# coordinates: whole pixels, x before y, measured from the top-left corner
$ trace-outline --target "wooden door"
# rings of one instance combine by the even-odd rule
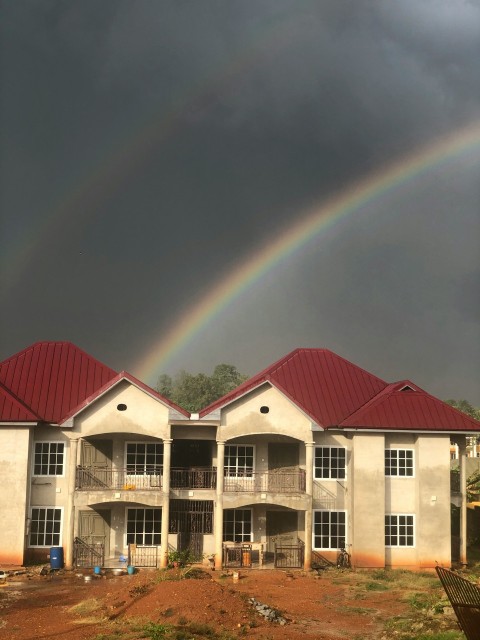
[[[109,542],[110,520],[110,511],[79,511],[79,533],[78,537],[87,544],[92,546],[101,544],[104,545],[105,557],[109,557]]]

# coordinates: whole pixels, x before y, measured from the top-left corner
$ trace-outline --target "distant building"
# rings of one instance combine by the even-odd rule
[[[217,566],[268,565],[311,568],[312,564],[335,560],[339,547],[346,546],[356,567],[427,567],[451,564],[450,487],[451,440],[459,446],[462,479],[467,438],[480,431],[479,423],[430,395],[408,380],[389,384],[326,349],[297,349],[197,414],[189,414],[126,372],[117,373],[68,342],[39,342],[0,363],[0,423],[1,493],[0,564],[47,562],[52,549],[60,550],[67,566],[117,565],[124,559],[138,566],[166,566],[170,551],[189,549],[198,559],[210,557]],[[461,492],[460,560],[465,562],[466,542],[465,495]]]

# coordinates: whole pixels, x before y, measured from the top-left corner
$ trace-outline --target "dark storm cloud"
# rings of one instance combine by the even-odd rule
[[[114,367],[127,368],[198,296],[207,292],[218,278],[275,237],[279,229],[294,224],[305,208],[401,155],[480,117],[480,4],[437,0],[406,0],[396,3],[365,0],[282,1],[101,1],[2,2],[1,192],[1,269],[7,283],[1,329],[3,358],[37,339],[71,339]],[[227,314],[221,328],[213,322],[213,337],[191,344],[174,366],[197,369],[230,359],[250,373],[297,345],[330,347],[386,377],[419,375],[446,396],[463,394],[478,403],[480,329],[478,301],[479,168],[478,153],[461,168],[451,167],[411,186],[410,202],[388,199],[366,227],[349,220],[327,242],[322,238],[270,276]],[[285,292],[296,315],[294,326],[285,310]],[[20,248],[32,243],[23,261],[14,262]],[[451,364],[449,370],[438,361],[441,352]]]

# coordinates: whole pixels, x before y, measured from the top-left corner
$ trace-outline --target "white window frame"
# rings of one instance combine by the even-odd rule
[[[33,454],[32,477],[65,477],[66,455],[66,451],[67,449],[65,441],[49,440],[43,441],[35,441],[33,444]],[[51,450],[51,445],[63,445],[62,460],[62,473],[35,473],[37,450],[37,445],[48,445],[48,458],[47,467],[54,466],[59,466],[50,462],[50,457],[53,455],[58,455],[58,453],[53,454]],[[46,454],[42,453],[39,453],[40,456]],[[41,462],[39,466],[43,466]]]
[[[407,513],[389,513],[385,515],[385,548],[407,548],[411,549],[416,547],[416,521],[415,514]],[[400,527],[411,527],[412,531],[411,534],[407,533],[402,534],[406,537],[412,537],[413,541],[412,544],[400,544],[399,540],[401,536],[400,531]],[[397,544],[387,544],[387,526],[391,527],[390,528],[389,538],[391,539],[392,535],[391,531],[393,526],[397,527],[395,535],[397,539]],[[411,518],[411,524],[407,523],[399,523],[398,518]],[[392,524],[391,519],[397,517],[397,521],[395,525]],[[389,521],[387,524],[387,517]]]
[[[390,447],[385,449],[384,459],[385,471],[385,477],[400,478],[402,479],[415,477],[415,450],[411,448]],[[392,473],[391,454],[392,452],[396,452],[396,466],[395,473]],[[407,454],[407,453],[411,454],[411,466],[407,465],[408,460],[406,455],[401,459],[400,454]],[[387,473],[387,454],[390,454],[389,459],[389,465],[390,469]],[[402,474],[398,472],[401,470],[407,471],[411,471],[411,473],[406,473]],[[399,463],[403,460],[403,464]]]
[[[256,454],[255,445],[239,443],[241,444],[225,444],[224,461],[224,477],[229,478],[241,479],[244,478],[250,478],[254,477],[255,471],[255,464]],[[240,470],[238,463],[238,447],[250,447],[252,450],[252,468],[250,469],[244,468]],[[231,466],[227,466],[226,462],[227,458],[227,449],[233,447],[237,447],[237,452],[235,456],[236,464],[235,471]]]
[[[61,546],[62,547],[64,514],[64,508],[62,507],[51,505],[36,505],[30,507],[29,520],[30,518],[28,536],[28,548],[47,548]],[[53,542],[45,544],[31,544],[31,537],[33,534],[32,530],[33,518],[33,510],[45,509],[46,511],[45,516],[46,516],[49,509],[60,512],[59,527],[59,532],[49,532],[53,535],[58,535],[58,543]],[[46,518],[42,522],[46,523],[48,522]],[[54,519],[52,522],[59,522]],[[45,537],[46,533],[44,531],[43,536]]]
[[[129,477],[148,475],[162,475],[164,463],[164,448],[163,441],[142,441],[126,441],[124,450],[125,470]],[[134,445],[136,446],[141,445],[146,447],[153,444],[157,446],[160,445],[162,449],[161,461],[162,460],[161,465],[157,465],[157,469],[148,470],[148,466],[146,461],[147,453],[145,449],[145,462],[142,470],[139,463],[135,462],[135,471],[128,471],[127,454],[129,445]],[[136,451],[134,455],[138,456],[138,451]]]
[[[316,445],[315,447],[313,463],[314,467],[314,480],[330,481],[345,480],[347,477],[347,448],[343,446],[333,445]],[[333,469],[331,464],[332,458],[332,449],[343,450],[345,455],[344,459],[343,476],[334,477],[332,474]],[[328,476],[319,475],[323,468],[316,464],[317,456],[317,449],[329,450],[329,455]],[[335,469],[337,472],[342,470],[342,467],[336,467]]]
[[[312,538],[312,548],[315,550],[334,550],[336,551],[348,544],[347,533],[347,526],[348,522],[347,515],[347,510],[337,509],[330,510],[324,509],[315,509],[313,512],[312,525],[313,523]],[[322,535],[316,535],[316,514],[318,513],[330,514],[329,522],[324,524],[328,524],[329,530],[328,537],[330,544],[328,547],[320,546],[315,546],[315,539],[326,537]],[[339,525],[344,527],[344,535],[335,536],[338,538],[338,545],[331,545],[332,536],[331,530],[332,528],[331,514],[344,514],[344,522]],[[320,527],[323,523],[319,523]]]
[[[239,520],[242,524],[242,540],[235,540],[235,525],[237,522],[234,517],[233,523],[234,531],[234,535],[233,539],[227,538],[225,536],[225,528],[223,528],[222,535],[222,540],[225,542],[230,542],[247,543],[252,542],[253,538],[253,509],[239,507],[239,508],[228,509],[224,509],[224,524],[225,522],[225,512],[227,511],[235,513],[241,511],[250,513],[250,534],[245,534],[243,530],[243,524],[246,520]],[[247,538],[243,537],[246,535],[250,536]]]
[[[124,536],[125,548],[130,544],[136,544],[139,546],[161,546],[163,509],[161,507],[141,506],[136,507],[132,506],[130,507],[126,507],[125,512],[125,532]],[[144,529],[142,533],[143,542],[136,542],[136,541],[129,543],[128,538],[129,534],[128,529],[129,518],[128,517],[129,511],[143,511],[143,521]],[[145,514],[146,510],[159,511],[160,515],[159,528],[158,534],[154,532],[145,532]],[[157,535],[159,536],[159,543],[154,542],[148,543],[145,542],[145,535],[149,535],[151,534],[152,536]],[[136,536],[140,532],[135,532],[130,535]]]

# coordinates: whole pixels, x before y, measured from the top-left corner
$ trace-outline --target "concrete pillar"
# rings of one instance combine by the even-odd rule
[[[312,512],[313,498],[313,468],[314,448],[315,442],[305,442],[306,479],[306,493],[310,500],[310,507],[305,512],[305,529],[304,570],[311,570],[312,556],[313,516]]]
[[[168,543],[169,521],[170,491],[171,454],[172,439],[165,439],[163,442],[163,463],[162,486],[162,512],[161,535],[160,562],[160,567],[165,568],[168,563]]]
[[[459,460],[460,482],[461,501],[460,512],[460,562],[463,566],[467,566],[467,496],[466,483],[467,479],[466,474],[466,440],[464,436],[459,443]]]
[[[68,467],[68,495],[66,508],[64,534],[63,542],[65,567],[72,570],[73,564],[73,547],[75,523],[75,503],[74,503],[76,483],[76,474],[79,438],[70,439],[70,447]]]
[[[223,441],[217,441],[217,482],[214,527],[215,551],[215,568],[221,570],[223,561],[223,504],[224,482],[224,470],[225,442]]]

